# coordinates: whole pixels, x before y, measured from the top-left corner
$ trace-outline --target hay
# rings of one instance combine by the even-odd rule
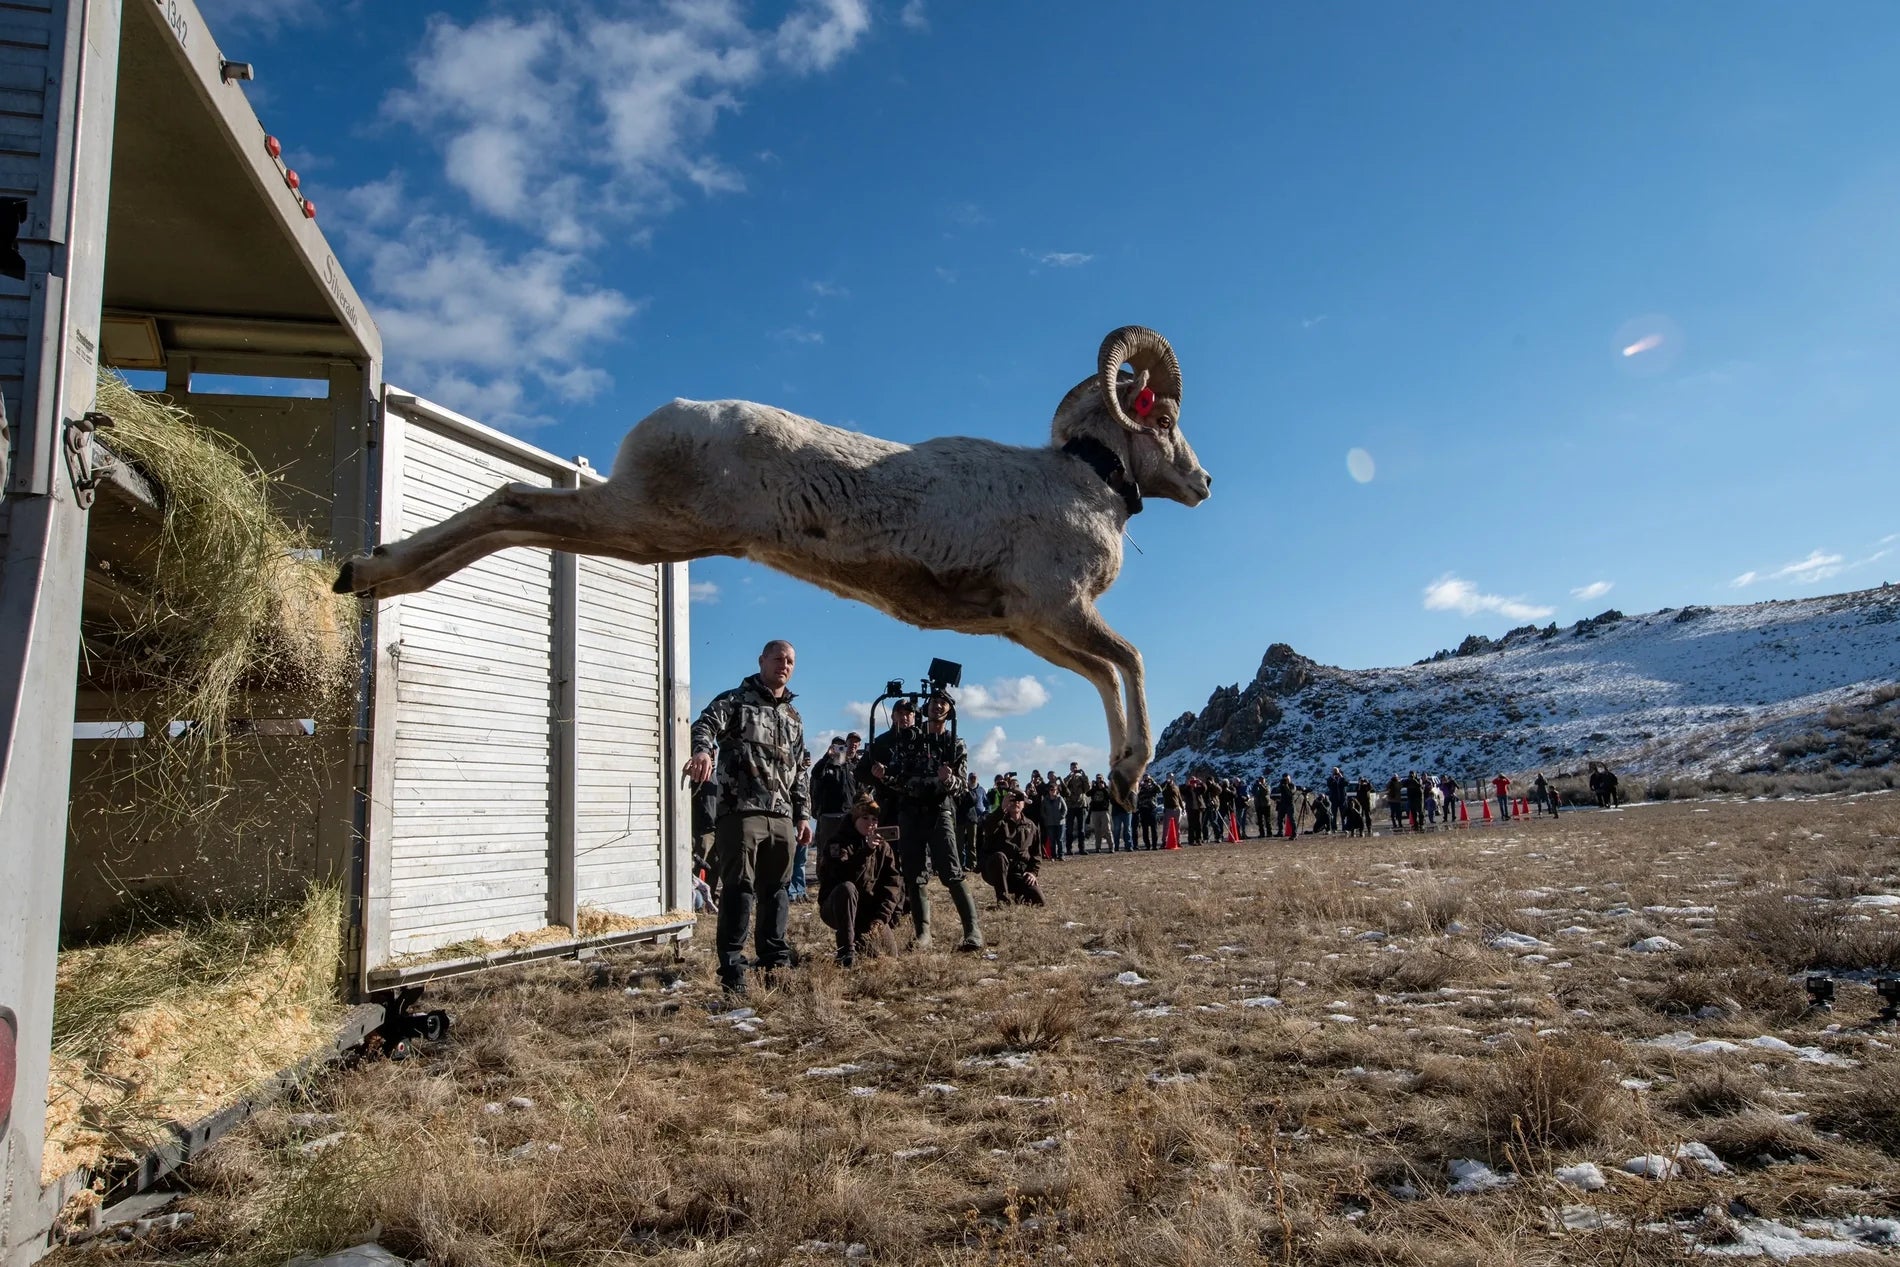
[[[53,1053],[42,1178],[48,1184],[77,1167],[134,1155],[156,1140],[167,1121],[192,1122],[218,1109],[251,1085],[303,1060],[335,1035],[343,1010],[335,992],[341,945],[342,895],[335,889],[313,888],[296,905],[263,916],[210,918],[61,952],[57,971]]]
[[[233,441],[196,425],[190,415],[161,398],[135,392],[116,374],[104,372],[98,384],[98,409],[113,420],[101,437],[111,451],[146,474],[157,485],[164,519],[149,560],[149,573],[131,586],[139,599],[96,649],[134,667],[137,682],[156,691],[149,716],[193,721],[186,747],[196,746],[199,756],[214,753],[229,735],[232,710],[244,690],[262,688],[295,693],[317,705],[334,704],[355,686],[359,605],[353,597],[331,594],[336,567],[313,559],[310,534],[283,521],[271,507],[271,489],[278,482]]]

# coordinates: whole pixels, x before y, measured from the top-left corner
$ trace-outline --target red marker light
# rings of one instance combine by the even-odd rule
[[[18,1068],[17,1047],[18,1026],[14,1013],[8,1007],[0,1006],[0,1137],[4,1137],[10,1124]]]
[[[271,157],[276,158],[280,157],[282,152],[282,147],[280,142],[275,136],[267,135],[265,139],[267,152]]]
[[[300,188],[300,179],[296,170],[286,170],[285,175],[285,179],[288,186],[294,190]]]
[[[1154,407],[1156,396],[1152,389],[1144,388],[1133,398],[1133,408],[1138,417],[1145,418],[1151,413]]]
[[[305,218],[314,220],[317,216],[317,206],[313,200],[305,199],[302,204]]]

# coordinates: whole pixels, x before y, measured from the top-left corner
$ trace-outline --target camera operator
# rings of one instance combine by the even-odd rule
[[[904,900],[903,880],[893,851],[880,832],[878,802],[867,797],[856,802],[830,841],[820,848],[819,903],[821,919],[837,933],[837,962],[844,967],[854,967],[858,953],[872,953],[881,930],[895,925]]]
[[[1044,902],[1037,874],[1040,862],[1039,833],[1036,825],[1024,816],[1026,795],[1018,789],[1004,793],[1002,813],[986,819],[980,830],[978,845],[983,875],[995,891],[999,905],[1011,902],[1041,906]]]
[[[964,746],[946,725],[952,705],[949,696],[938,690],[929,699],[930,722],[926,728],[917,728],[915,703],[901,698],[892,707],[892,728],[874,740],[859,764],[859,782],[877,788],[889,823],[894,812],[898,833],[896,851],[903,873],[915,933],[914,946],[927,949],[931,942],[927,871],[934,869],[957,907],[963,934],[957,950],[973,951],[983,946],[974,908],[957,855],[954,818],[955,795],[964,784],[967,761]]]

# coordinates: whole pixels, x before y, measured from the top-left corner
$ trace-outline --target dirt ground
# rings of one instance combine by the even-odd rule
[[[191,1225],[163,1235],[65,1250],[62,1258],[269,1262],[368,1239],[438,1267],[647,1259],[661,1262],[1626,1264],[1829,1255],[1850,1262],[1900,1257],[1900,1037],[1875,1027],[1874,970],[1900,970],[1900,793],[1794,801],[1673,803],[1394,838],[1312,837],[1071,860],[1044,867],[1047,909],[984,909],[987,954],[902,953],[838,970],[813,905],[794,906],[794,938],[808,958],[786,986],[730,1006],[713,985],[709,920],[683,962],[653,951],[500,972],[441,987],[431,998],[456,1016],[453,1040],[406,1062],[357,1066],[246,1126],[189,1173]],[[1833,1013],[1810,1013],[1800,971],[1843,970]]]

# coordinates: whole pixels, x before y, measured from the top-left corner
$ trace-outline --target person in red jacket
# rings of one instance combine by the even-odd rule
[[[1509,819],[1510,815],[1507,799],[1507,792],[1512,782],[1500,772],[1492,781],[1499,809],[1501,819]]]

